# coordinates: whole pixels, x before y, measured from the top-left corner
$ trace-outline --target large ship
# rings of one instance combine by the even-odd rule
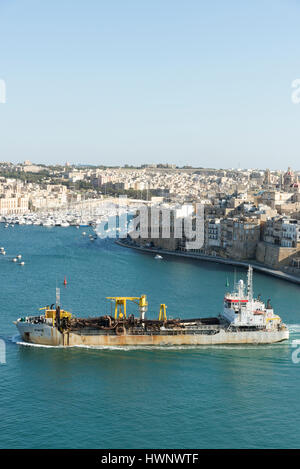
[[[242,280],[236,283],[233,293],[225,293],[223,311],[215,317],[180,319],[172,319],[167,317],[165,304],[161,304],[158,319],[145,318],[148,307],[146,295],[138,297],[107,297],[113,303],[113,310],[110,315],[87,318],[77,318],[67,311],[60,308],[58,301],[50,307],[45,307],[45,312],[36,316],[28,316],[18,319],[15,323],[24,342],[44,345],[59,346],[163,346],[188,345],[249,344],[269,344],[289,339],[289,333],[288,329],[279,316],[274,313],[269,299],[266,305],[260,298],[253,298],[253,269],[249,265],[247,284]],[[132,313],[128,314],[127,307],[127,302],[137,304],[139,312],[138,318]]]

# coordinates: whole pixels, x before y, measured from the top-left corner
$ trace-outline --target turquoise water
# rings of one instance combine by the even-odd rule
[[[55,287],[60,285],[62,306],[81,316],[110,312],[106,305],[105,296],[148,294],[150,315],[157,318],[160,302],[168,304],[168,315],[187,317],[216,314],[222,307],[226,278],[233,280],[233,270],[226,266],[170,257],[160,261],[154,260],[152,255],[140,253],[115,245],[112,240],[98,240],[93,243],[74,228],[46,228],[31,226],[18,226],[6,228],[0,225],[0,246],[5,246],[7,257],[0,256],[0,337],[6,341],[6,364],[0,365],[0,448],[253,448],[300,447],[300,403],[300,365],[292,362],[291,340],[300,338],[300,286],[255,273],[255,292],[263,294],[264,300],[270,297],[277,311],[290,326],[291,336],[289,343],[260,346],[219,346],[196,348],[96,350],[85,348],[59,349],[20,345],[12,321],[22,315],[35,313],[38,308],[55,301]],[[27,263],[23,268],[8,260],[19,252]],[[69,283],[66,288],[62,285],[65,274]]]

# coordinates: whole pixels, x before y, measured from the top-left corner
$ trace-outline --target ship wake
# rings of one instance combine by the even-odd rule
[[[65,346],[54,346],[30,343],[22,341],[20,335],[16,335],[11,338],[11,341],[17,345],[36,348],[59,349],[75,349],[107,351],[129,352],[138,351],[174,351],[183,350],[188,351],[195,350],[199,351],[215,349],[216,350],[262,350],[262,348],[272,349],[275,348],[288,346],[290,341],[270,344],[231,344],[201,345],[164,345],[158,346],[154,345],[126,346],[101,346],[77,345],[67,347]],[[298,331],[300,332],[300,325],[294,325],[299,327]]]

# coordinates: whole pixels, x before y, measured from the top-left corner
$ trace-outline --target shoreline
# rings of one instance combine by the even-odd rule
[[[114,242],[123,247],[134,249],[138,251],[159,254],[163,254],[173,256],[195,259],[201,261],[215,262],[221,264],[225,264],[238,267],[242,267],[247,268],[250,264],[254,270],[280,279],[300,285],[300,277],[277,270],[261,265],[254,261],[239,261],[232,259],[224,259],[220,257],[216,256],[208,256],[189,253],[182,252],[170,251],[162,249],[150,248],[135,246],[125,242],[119,239]]]

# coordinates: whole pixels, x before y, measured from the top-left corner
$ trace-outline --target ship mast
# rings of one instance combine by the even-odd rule
[[[56,288],[56,309],[59,305],[60,307],[60,288]]]
[[[250,264],[248,270],[248,280],[247,291],[248,301],[251,303],[253,299],[253,268]]]

